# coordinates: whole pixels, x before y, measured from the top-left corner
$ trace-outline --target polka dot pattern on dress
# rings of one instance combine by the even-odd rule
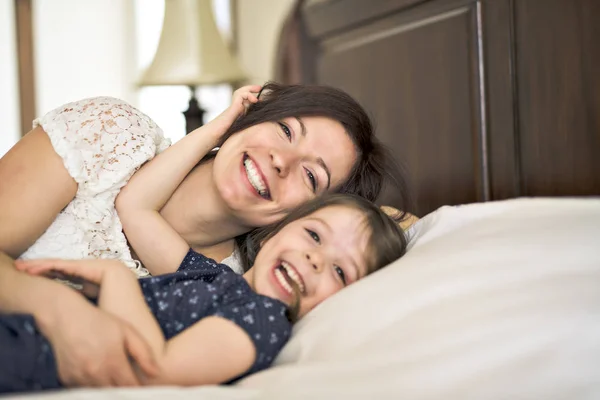
[[[232,271],[228,266],[220,264],[190,249],[176,273],[141,279],[140,284],[146,300],[157,320],[167,340],[180,333],[205,317],[215,316],[230,320],[246,332],[254,344],[257,356],[253,365],[246,374],[254,373],[268,367],[291,336],[291,324],[287,318],[287,306],[279,300],[260,295],[253,291],[243,277]]]

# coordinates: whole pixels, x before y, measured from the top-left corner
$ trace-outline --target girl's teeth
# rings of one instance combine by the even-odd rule
[[[295,269],[290,266],[287,262],[283,261],[282,261],[281,265],[286,271],[289,277],[297,284],[299,288],[301,293],[303,293],[305,288],[303,283],[301,279]]]
[[[274,273],[280,284],[291,294],[293,293],[293,290],[291,286],[287,281],[285,277],[283,276],[283,272],[282,272],[278,269],[276,269]]]

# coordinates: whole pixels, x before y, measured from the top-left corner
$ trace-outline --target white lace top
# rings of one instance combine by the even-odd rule
[[[132,257],[114,206],[115,199],[121,189],[142,164],[151,159],[170,145],[170,141],[164,137],[162,130],[147,116],[122,100],[108,97],[97,97],[66,104],[35,120],[33,125],[42,127],[48,135],[55,150],[62,159],[69,173],[78,184],[78,190],[74,199],[63,209],[49,228],[21,257],[25,259],[42,258],[82,259],[89,258],[120,259],[140,276],[148,275],[147,271]],[[233,255],[224,261],[239,273],[242,267]]]

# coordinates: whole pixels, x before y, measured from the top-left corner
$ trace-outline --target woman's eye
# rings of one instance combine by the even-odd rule
[[[290,129],[289,130],[288,126],[283,123],[278,123],[281,128],[286,136],[287,136],[288,140],[290,140],[291,142],[292,137]]]
[[[319,235],[315,232],[311,230],[307,229],[306,230],[306,231],[316,243],[320,244],[320,239]]]
[[[313,174],[310,170],[306,169],[306,172],[309,179],[310,180],[313,191],[314,192],[316,193],[317,187],[317,183],[316,179]]]
[[[336,273],[338,274],[344,285],[346,285],[346,279],[345,274],[343,270],[343,269],[338,266],[334,266]]]

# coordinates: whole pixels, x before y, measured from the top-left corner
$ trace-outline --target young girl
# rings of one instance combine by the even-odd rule
[[[261,244],[253,266],[242,276],[190,249],[175,273],[139,279],[123,264],[115,260],[86,260],[80,261],[46,260],[16,261],[17,269],[36,275],[57,273],[85,280],[88,284],[84,294],[95,296],[88,283],[99,284],[97,301],[99,307],[127,321],[141,333],[151,348],[159,370],[142,378],[146,385],[196,385],[224,383],[267,368],[291,335],[291,324],[336,292],[402,256],[406,248],[406,240],[402,231],[395,222],[373,204],[357,196],[336,194],[316,199],[294,211],[281,222],[257,234],[255,238]],[[40,333],[32,316],[20,314],[0,314],[0,392],[61,388],[50,343]],[[0,312],[11,312],[17,309],[0,303]]]

